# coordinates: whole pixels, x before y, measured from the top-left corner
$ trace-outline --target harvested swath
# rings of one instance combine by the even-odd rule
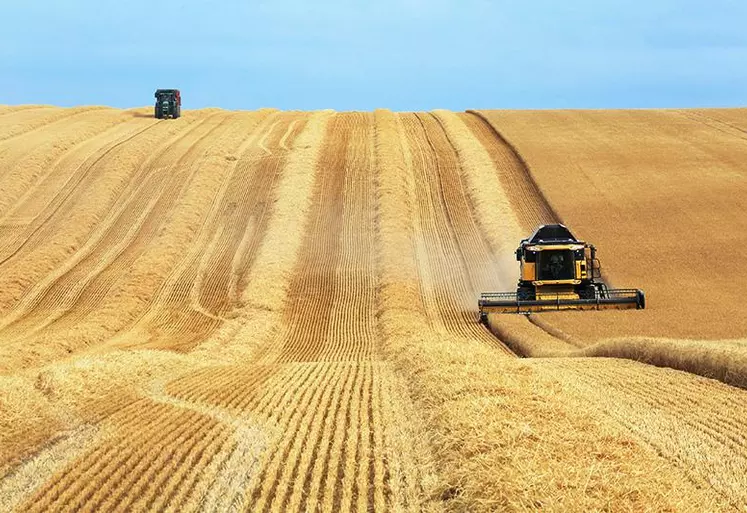
[[[76,115],[74,119],[66,119],[50,125],[42,125],[39,129],[0,146],[0,166],[3,170],[4,179],[0,185],[0,218],[2,225],[0,232],[1,237],[10,239],[32,221],[36,213],[23,206],[32,200],[40,192],[38,186],[52,174],[58,171],[59,164],[64,158],[69,158],[76,152],[86,151],[85,148],[96,148],[120,134],[134,133],[151,124],[146,120],[135,120],[125,116],[118,111],[91,111],[87,110]]]
[[[480,231],[463,179],[457,154],[439,122],[432,115],[402,114],[402,120],[408,151],[403,154],[413,172],[415,191],[415,206],[414,215],[416,254],[421,270],[420,276],[424,305],[434,329],[463,337],[466,344],[476,340],[506,350],[489,333],[474,321],[476,317],[475,300],[481,289],[495,287],[499,280],[493,265],[497,258]]]
[[[626,337],[607,340],[577,351],[578,356],[601,356],[632,359],[662,367],[669,367],[716,379],[730,385],[747,389],[747,339],[738,339],[716,340],[707,342],[692,340],[638,337]]]
[[[159,169],[167,159],[175,156],[172,147],[158,149],[155,153],[156,158],[139,166],[136,172],[122,189],[112,207],[91,232],[83,245],[61,265],[35,285],[34,289],[24,298],[26,309],[43,307],[44,301],[51,301],[54,305],[43,309],[60,309],[59,303],[64,301],[62,295],[72,295],[71,289],[85,285],[96,273],[91,267],[109,267],[114,259],[129,246],[133,246],[142,231],[151,216],[166,204],[162,188],[179,190],[169,179],[183,178],[179,172],[180,164],[191,156],[188,152],[175,158],[174,173],[153,172],[153,168]],[[22,314],[17,307],[11,316],[3,321],[6,326],[17,320]],[[30,321],[34,326],[41,323]]]
[[[85,239],[92,229],[101,213],[116,200],[117,184],[126,184],[137,162],[146,157],[145,146],[147,141],[144,136],[137,139],[150,125],[133,125],[123,124],[113,131],[94,138],[65,155],[57,163],[36,186],[33,194],[22,200],[14,215],[30,220],[23,225],[23,230],[6,242],[2,250],[2,265],[5,272],[2,293],[2,304],[7,305],[20,296],[23,291],[60,262],[65,260]],[[101,206],[95,202],[91,205],[80,198],[87,198],[99,183],[108,194],[100,196]],[[95,173],[95,169],[108,165],[116,171],[108,173]],[[143,145],[132,144],[133,140]]]
[[[332,112],[325,111],[313,116],[307,123],[307,127],[299,137],[295,145],[296,149],[289,158],[284,175],[277,186],[277,196],[285,200],[276,204],[276,210],[271,223],[266,230],[268,234],[260,249],[242,300],[252,307],[274,311],[281,310],[286,294],[287,281],[286,276],[296,259],[302,239],[295,234],[302,233],[305,227],[306,215],[310,204],[314,175],[311,170],[315,169],[319,153],[319,143],[324,134]]]
[[[275,376],[263,379],[258,391],[233,393],[222,404],[234,411],[243,411],[255,418],[265,418],[268,425],[277,426],[260,463],[261,470],[249,483],[248,501],[254,511],[274,511],[320,509],[324,511],[359,511],[401,509],[418,502],[420,478],[416,457],[404,458],[396,447],[418,447],[405,414],[409,405],[397,396],[381,396],[383,392],[398,390],[397,380],[387,364],[370,361],[375,333],[375,305],[373,299],[374,188],[367,176],[372,162],[372,116],[352,113],[334,116],[319,158],[308,226],[290,285],[284,317],[286,327],[261,360],[271,363]],[[399,430],[384,429],[384,420],[390,420]],[[394,404],[388,412],[381,404]]]
[[[60,128],[54,124],[61,120],[64,125],[73,117],[86,112],[92,112],[98,116],[102,116],[103,107],[95,107],[87,106],[83,107],[61,108],[55,107],[18,109],[2,113],[2,124],[0,124],[0,148],[5,149],[7,142],[17,143],[14,139],[34,132],[41,128],[47,130],[54,130]],[[120,110],[110,109],[111,113],[119,117],[123,117]]]
[[[654,368],[636,363],[607,359],[566,359],[561,360],[534,360],[528,363],[592,408],[596,408],[627,427],[635,438],[650,445],[689,475],[690,479],[704,488],[709,487],[722,496],[727,503],[739,511],[747,505],[747,415],[743,406],[747,400],[747,391],[736,391],[732,388],[712,380],[693,377],[685,373]]]
[[[166,385],[165,390],[169,396],[194,404],[212,405],[231,411],[237,414],[247,409],[247,404],[257,400],[267,381],[272,378],[279,369],[278,365],[244,365],[240,366],[230,365],[229,366],[211,367],[190,374],[181,379],[172,381]]]
[[[253,262],[254,248],[259,247],[260,235],[264,233],[264,224],[270,219],[267,192],[273,191],[276,182],[286,163],[291,148],[295,145],[296,139],[306,126],[306,114],[292,112],[285,123],[279,123],[276,129],[277,145],[270,150],[270,154],[259,158],[260,162],[254,166],[250,156],[246,155],[239,159],[234,176],[226,183],[220,220],[225,228],[234,232],[222,235],[234,244],[238,241],[238,246],[221,247],[212,258],[202,262],[203,269],[198,280],[201,287],[196,299],[201,308],[221,315],[226,313],[226,306],[216,301],[216,290],[227,289],[226,299],[233,301],[238,300],[238,290],[245,287],[241,280]],[[267,152],[264,142],[264,138],[259,141]],[[246,205],[252,206],[250,212]],[[269,130],[264,136],[269,137]],[[252,174],[247,176],[251,168]]]
[[[474,293],[472,308],[477,309],[476,297],[481,292],[509,290],[515,287],[517,266],[513,252],[517,241],[526,236],[523,230],[527,225],[528,220],[551,220],[554,215],[549,208],[536,198],[537,191],[532,182],[522,175],[524,169],[514,151],[492,133],[492,140],[486,132],[479,136],[473,135],[481,128],[474,123],[475,116],[469,115],[459,115],[446,111],[435,111],[436,115],[458,155],[460,164],[463,170],[464,180],[474,214],[493,250],[492,254],[480,260],[472,260],[469,267],[491,268],[497,277],[493,281],[482,282]],[[519,354],[526,356],[542,356],[563,355],[574,348],[567,343],[528,323],[523,316],[517,317],[490,315],[490,325],[493,332]],[[490,144],[491,150],[489,154],[484,144]],[[520,196],[510,200],[511,194]],[[516,207],[520,201],[524,206]],[[472,320],[478,315],[474,312]]]
[[[31,259],[38,265],[25,273],[24,282],[35,283],[35,289],[4,322],[9,339],[6,348],[23,347],[15,354],[29,353],[38,347],[54,356],[53,347],[33,335],[35,327],[51,323],[75,305],[86,284],[117,261],[118,257],[131,246],[150,242],[160,224],[168,220],[167,214],[180,192],[190,183],[189,174],[199,168],[191,161],[207,143],[206,138],[217,130],[229,128],[222,122],[204,124],[188,135],[192,138],[180,146],[178,142],[155,158],[156,165],[159,158],[175,158],[177,165],[170,173],[159,172],[162,166],[144,165],[148,169],[140,179],[146,186],[142,188],[136,186],[131,199],[127,194],[119,195],[122,182],[133,178],[123,166],[123,175],[86,173],[97,177],[84,186],[72,190],[71,197],[60,203],[60,208],[50,213],[51,222],[46,223],[33,236],[35,243],[25,244],[13,261],[20,265],[23,261],[22,256]],[[75,326],[74,330],[66,331],[66,351],[71,352],[96,340],[83,326]],[[76,205],[75,197],[88,192],[98,199],[85,208]],[[76,251],[65,260],[61,260],[71,252],[55,243],[65,237]],[[18,338],[30,327],[30,339]],[[45,271],[49,274],[45,280],[40,280],[38,275]],[[27,361],[44,361],[39,354],[33,360],[27,356]],[[170,184],[168,180],[181,178],[181,183]],[[42,245],[42,237],[46,237],[52,244]],[[101,212],[106,206],[110,207],[108,216]],[[27,322],[22,323],[24,315],[33,317]],[[51,266],[58,266],[57,270],[49,273]],[[46,340],[55,339],[54,331]],[[137,166],[129,172],[137,173]],[[128,209],[128,198],[133,200]],[[138,240],[140,233],[145,236]],[[15,330],[14,321],[19,325]]]
[[[201,165],[200,174],[193,185],[196,194],[188,193],[184,203],[190,210],[188,214],[193,221],[191,238],[183,238],[185,246],[175,248],[177,260],[156,288],[147,308],[126,335],[120,337],[120,343],[129,346],[175,349],[186,352],[203,340],[223,323],[232,310],[240,306],[236,292],[238,281],[249,267],[266,232],[267,210],[275,185],[286,162],[286,152],[278,150],[279,141],[292,125],[303,125],[301,116],[293,113],[266,117],[248,131],[253,134],[238,149],[235,145],[240,139],[230,142],[216,154],[214,165]],[[270,134],[276,155],[265,156],[262,141]],[[226,167],[224,155],[239,154],[234,164]],[[203,201],[199,195],[207,192],[212,201]],[[154,258],[159,254],[152,249],[147,257]]]
[[[418,227],[414,222],[415,191],[407,185],[415,182],[402,150],[402,128],[390,112],[377,111],[377,137],[380,227],[379,252],[381,290],[379,314],[388,352],[407,379],[418,403],[426,413],[431,432],[430,440],[440,469],[439,494],[453,510],[542,509],[667,509],[695,510],[720,507],[719,498],[692,486],[686,475],[631,438],[617,424],[569,402],[570,398],[557,395],[557,387],[520,361],[497,357],[494,349],[474,343],[466,351],[463,343],[443,334],[436,335],[428,327],[425,304],[420,300],[416,244]],[[391,243],[386,237],[394,231]]]
[[[247,347],[259,348],[257,359],[272,358],[274,347],[269,343],[281,327],[282,312],[293,271],[299,256],[301,241],[297,234],[304,232],[307,223],[321,143],[333,111],[324,111],[310,115],[302,131],[295,140],[282,172],[273,189],[273,200],[266,202],[271,205],[270,216],[258,247],[252,249],[251,266],[232,285],[234,295],[242,306],[234,320],[226,324],[228,329],[217,334],[216,341],[208,341],[204,346],[205,352],[214,351],[244,354]],[[284,136],[281,140],[281,146],[288,143]],[[248,245],[243,243],[242,248],[248,249]],[[259,306],[251,301],[260,301]],[[271,274],[273,279],[265,279]],[[240,260],[235,265],[242,265]]]
[[[489,171],[480,177],[488,179],[487,184],[473,188],[475,196],[481,191],[491,189],[495,184],[485,161],[485,151],[493,162],[493,168],[497,171],[500,184],[511,205],[511,209],[524,233],[529,233],[539,225],[557,222],[557,215],[546,202],[541,201],[541,194],[531,176],[526,170],[526,165],[513,147],[504,140],[499,132],[474,113],[467,112],[456,114],[469,129],[476,142],[467,137],[457,138],[463,146],[460,152],[467,159],[473,159],[475,164],[482,161],[482,168]],[[447,111],[438,111],[439,115],[448,121],[449,126],[463,134],[463,130],[453,119],[453,115]]]
[[[285,321],[292,328],[282,342],[282,351],[278,357],[279,361],[305,361],[366,360],[371,358],[371,346],[374,338],[372,250],[374,213],[371,188],[364,178],[364,173],[371,167],[370,122],[365,114],[338,114],[331,123],[318,165],[321,169],[315,185],[310,214],[311,222],[302,243],[297,270],[290,285]]]
[[[39,488],[44,482],[52,479],[55,473],[69,464],[86,451],[87,448],[100,442],[105,434],[102,429],[86,425],[71,433],[67,433],[59,440],[49,445],[25,463],[14,470],[12,476],[3,480],[0,484],[0,511],[14,511],[32,490]]]
[[[502,341],[517,354],[523,357],[553,357],[572,356],[577,354],[578,347],[572,344],[557,331],[548,332],[552,329],[540,322],[540,327],[533,322],[526,322],[531,319],[522,315],[518,316],[511,315],[492,314],[488,315],[488,325],[492,333]]]
[[[0,475],[4,475],[12,466],[33,455],[44,443],[54,439],[58,434],[77,429],[84,424],[97,422],[131,403],[143,394],[142,386],[159,373],[176,373],[189,371],[193,364],[202,365],[209,362],[191,362],[187,359],[164,353],[142,351],[138,352],[112,352],[95,357],[80,357],[73,360],[62,360],[33,371],[0,377],[0,387],[4,392],[0,406],[0,445],[3,449],[0,461]]]
[[[414,335],[419,329],[418,324],[426,325],[425,308],[420,291],[419,274],[413,233],[414,229],[412,220],[416,206],[414,177],[404,154],[404,130],[400,118],[387,110],[376,110],[376,115],[377,198],[379,217],[377,229],[379,238],[377,267],[379,272],[379,318],[385,339]],[[421,323],[410,324],[397,321],[401,317],[408,320],[417,315]]]
[[[112,294],[104,295],[98,287],[99,303],[88,315],[88,324],[120,322],[109,326],[109,333],[118,335],[109,343],[120,346],[158,347],[168,338],[167,347],[190,349],[222,324],[221,312],[210,313],[200,308],[193,299],[192,287],[195,279],[185,285],[181,280],[183,274],[196,272],[205,249],[205,237],[215,238],[216,233],[208,233],[221,222],[220,215],[230,208],[245,215],[264,215],[272,189],[263,190],[260,194],[243,198],[245,202],[240,209],[231,208],[232,198],[226,195],[226,188],[237,174],[252,173],[263,169],[255,160],[257,141],[267,129],[268,112],[253,116],[242,116],[226,127],[220,139],[214,140],[198,165],[188,166],[183,172],[188,171],[193,178],[181,186],[182,193],[165,219],[156,220],[151,240],[146,239],[134,248],[135,253],[127,259],[137,258],[117,275],[107,279],[116,280],[110,285]],[[243,258],[245,251],[262,240],[263,231],[252,231],[243,237],[248,241],[243,245],[232,237],[236,233],[218,229],[219,241],[233,249],[235,258]],[[174,333],[171,324],[178,324],[185,331]],[[176,319],[170,313],[178,307],[182,308]],[[113,315],[118,311],[130,312],[128,317]],[[240,197],[247,189],[239,188],[233,192]],[[239,277],[245,268],[230,269]],[[226,298],[230,291],[226,288],[220,292]]]
[[[126,410],[131,418],[125,419],[121,416],[112,420],[120,425],[114,436],[85,455],[74,464],[60,471],[53,485],[46,486],[23,508],[27,511],[47,511],[51,508],[60,511],[75,511],[81,508],[105,511],[132,508],[139,510],[146,504],[155,504],[157,494],[164,493],[168,499],[169,486],[164,486],[164,481],[171,478],[188,477],[175,472],[176,467],[190,468],[199,463],[207,463],[199,457],[204,452],[213,453],[208,446],[220,444],[227,435],[223,426],[207,416],[172,406],[139,404]]]
[[[241,406],[250,416],[273,428],[260,464],[260,470],[248,483],[248,500],[254,511],[272,511],[318,509],[325,511],[366,511],[372,508],[385,511],[418,504],[420,495],[419,463],[413,449],[419,447],[409,428],[411,422],[403,418],[400,403],[398,382],[386,365],[376,362],[285,363],[282,371],[265,384],[260,395]],[[396,451],[406,447],[404,454]]]
[[[284,470],[292,470],[300,464],[297,451],[292,455],[293,448],[299,443],[308,443],[313,423],[319,425],[321,418],[315,421],[314,415],[323,413],[331,406],[331,392],[339,387],[346,391],[340,379],[356,379],[358,365],[342,364],[318,365],[311,366],[311,374],[303,386],[284,396],[284,401],[270,413],[278,424],[280,436],[271,442],[272,448],[268,453],[268,458],[262,465],[263,470],[251,484],[253,508],[258,511],[282,510],[290,498],[286,494],[290,492],[295,481]],[[326,482],[332,487],[327,489],[326,498],[322,498],[321,502],[326,505],[325,510],[330,510],[336,501],[334,495],[335,479],[327,478]],[[342,432],[340,441],[342,447],[351,443],[347,438],[355,433]],[[354,395],[349,389],[345,395],[348,409],[350,409]],[[317,501],[320,496],[310,498]]]
[[[425,334],[396,347],[400,364],[399,370],[408,376],[418,405],[425,409],[436,460],[442,477],[440,496],[447,500],[450,510],[481,511],[533,509],[596,510],[606,508],[617,510],[675,510],[690,511],[723,509],[729,503],[717,494],[692,484],[689,474],[675,462],[668,462],[604,411],[592,408],[575,393],[559,387],[556,381],[521,361],[496,359],[494,352],[481,348],[470,348],[469,353],[459,344]],[[602,396],[598,384],[589,386]],[[686,449],[686,441],[677,448]]]
[[[146,352],[141,354],[119,353],[110,354],[106,359],[96,358],[53,366],[41,373],[31,373],[29,377],[18,378],[18,392],[12,395],[12,401],[4,411],[2,417],[9,420],[9,430],[4,429],[3,434],[12,438],[2,443],[6,447],[13,447],[13,433],[17,433],[18,451],[24,450],[22,444],[33,447],[35,440],[43,439],[60,427],[60,418],[64,416],[65,408],[73,406],[77,414],[85,413],[93,421],[102,414],[117,408],[121,403],[131,399],[137,388],[137,384],[148,378],[151,372],[163,371],[167,368],[188,370],[187,360],[181,360],[164,355]],[[19,413],[27,412],[26,418],[20,423],[17,416],[6,417],[9,412]],[[68,419],[64,422],[80,422],[80,419]],[[209,363],[198,359],[194,362],[200,364]],[[216,358],[216,354],[206,353],[209,357]],[[38,433],[40,438],[33,438],[32,433]],[[111,323],[117,316],[112,316],[107,322]],[[9,452],[8,458],[19,453]],[[208,171],[217,171],[208,166]]]
[[[515,265],[513,238],[519,240],[522,236],[521,227],[497,173],[493,160],[482,145],[472,135],[469,129],[459,117],[447,111],[436,111],[435,114],[441,122],[457,152],[462,165],[469,170],[465,175],[468,191],[475,209],[479,213],[478,220],[498,259],[497,266],[504,286],[515,280],[514,276],[507,276]],[[491,261],[485,264],[492,265]]]
[[[469,187],[470,195],[479,211],[490,209],[494,214],[486,219],[480,218],[479,222],[484,224],[484,230],[492,235],[487,235],[495,247],[496,252],[507,251],[512,251],[512,247],[505,247],[505,238],[520,233],[520,225],[505,191],[495,167],[494,161],[483,146],[474,137],[462,118],[449,111],[438,110],[433,113],[439,120],[449,137],[449,141],[453,144],[462,165],[470,170],[464,174]]]
[[[428,323],[420,287],[412,219],[416,204],[414,189],[414,176],[405,153],[408,149],[404,147],[404,129],[400,117],[387,110],[376,110],[375,115],[375,138],[378,218],[377,233],[378,310],[379,328],[387,356],[395,355],[394,364],[400,363],[405,359],[398,352],[406,350],[411,340],[419,335]],[[419,461],[419,471],[423,477],[422,486],[425,497],[436,497],[438,488],[443,486],[443,478],[437,473],[436,466],[431,454],[422,449]],[[434,445],[431,436],[427,434],[424,424],[415,419],[410,424],[412,432],[420,435],[419,440],[428,440],[428,450]],[[407,482],[401,468],[391,467],[393,493]],[[411,391],[407,390],[407,400]]]
[[[2,466],[29,452],[40,442],[52,436],[55,432],[67,428],[74,428],[84,422],[93,421],[131,401],[135,392],[128,382],[140,380],[146,372],[147,366],[141,371],[128,370],[121,374],[127,379],[113,380],[128,363],[132,363],[129,357],[113,355],[113,362],[100,362],[100,366],[89,366],[87,361],[56,365],[11,377],[2,377],[3,389],[12,392],[3,397],[1,421],[3,425],[2,436]],[[63,177],[71,170],[76,173],[75,165],[93,166],[87,157],[88,151],[97,154],[101,148],[113,148],[112,144],[128,142],[127,149],[107,163],[119,172],[126,173],[130,165],[134,166],[147,151],[145,143],[140,148],[130,142],[135,126],[123,126],[123,130],[110,132],[108,141],[104,136],[92,140],[91,147],[76,158],[64,159],[60,162]],[[52,344],[38,345],[25,353],[12,350],[5,341],[1,347],[4,354],[3,362],[8,372],[30,364],[27,357],[41,358],[68,354],[65,337],[58,334]],[[23,260],[22,272],[15,274],[5,268],[3,276],[13,280],[37,270],[48,271],[54,267],[48,260]],[[34,209],[33,203],[46,201],[44,190],[52,190],[52,184],[48,187],[41,187],[23,203]],[[67,249],[46,245],[45,249],[52,249],[58,254],[67,254]],[[80,228],[66,225],[63,218],[61,236],[69,229]],[[49,174],[49,180],[56,180],[55,174]],[[22,282],[34,283],[28,276]],[[142,365],[142,359],[135,357],[135,361]],[[100,382],[92,386],[99,377]]]

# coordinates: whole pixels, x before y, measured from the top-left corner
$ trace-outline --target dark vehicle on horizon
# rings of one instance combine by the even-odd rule
[[[155,103],[155,117],[158,119],[166,119],[170,118],[175,119],[179,118],[181,114],[181,100],[180,91],[177,89],[157,89],[155,93],[156,102]]]

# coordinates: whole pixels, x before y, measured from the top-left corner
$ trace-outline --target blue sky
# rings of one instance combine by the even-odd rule
[[[135,0],[120,2],[69,0],[62,2],[0,2],[4,21],[0,37],[0,104],[45,103],[60,105],[100,104],[121,107],[149,105],[156,87],[180,87],[186,109],[212,106],[233,109],[255,108],[365,110],[381,107],[402,110],[489,108],[585,108],[746,106],[747,98],[747,0],[629,0],[540,0],[535,2],[472,0],[381,0],[374,2],[331,0],[304,2],[299,0],[202,2]]]

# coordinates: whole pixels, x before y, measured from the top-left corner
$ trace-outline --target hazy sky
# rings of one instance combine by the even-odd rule
[[[156,87],[180,87],[185,109],[212,106],[235,109],[259,108],[363,110],[384,107],[400,110],[487,108],[575,108],[747,106],[747,0],[584,0],[523,2],[514,0],[380,0],[371,2],[331,0],[304,2],[299,0],[202,2],[135,0],[116,2],[69,0],[62,2],[15,2],[0,0],[0,12],[5,20],[0,36],[0,104],[47,103],[62,105],[99,104],[123,107],[151,105]]]

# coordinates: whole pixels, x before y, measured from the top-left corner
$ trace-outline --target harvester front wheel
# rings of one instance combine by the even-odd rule
[[[517,299],[520,301],[530,301],[535,299],[535,290],[531,287],[519,287],[517,290]]]
[[[597,290],[593,285],[584,288],[579,291],[579,297],[582,299],[596,299],[597,295]]]

